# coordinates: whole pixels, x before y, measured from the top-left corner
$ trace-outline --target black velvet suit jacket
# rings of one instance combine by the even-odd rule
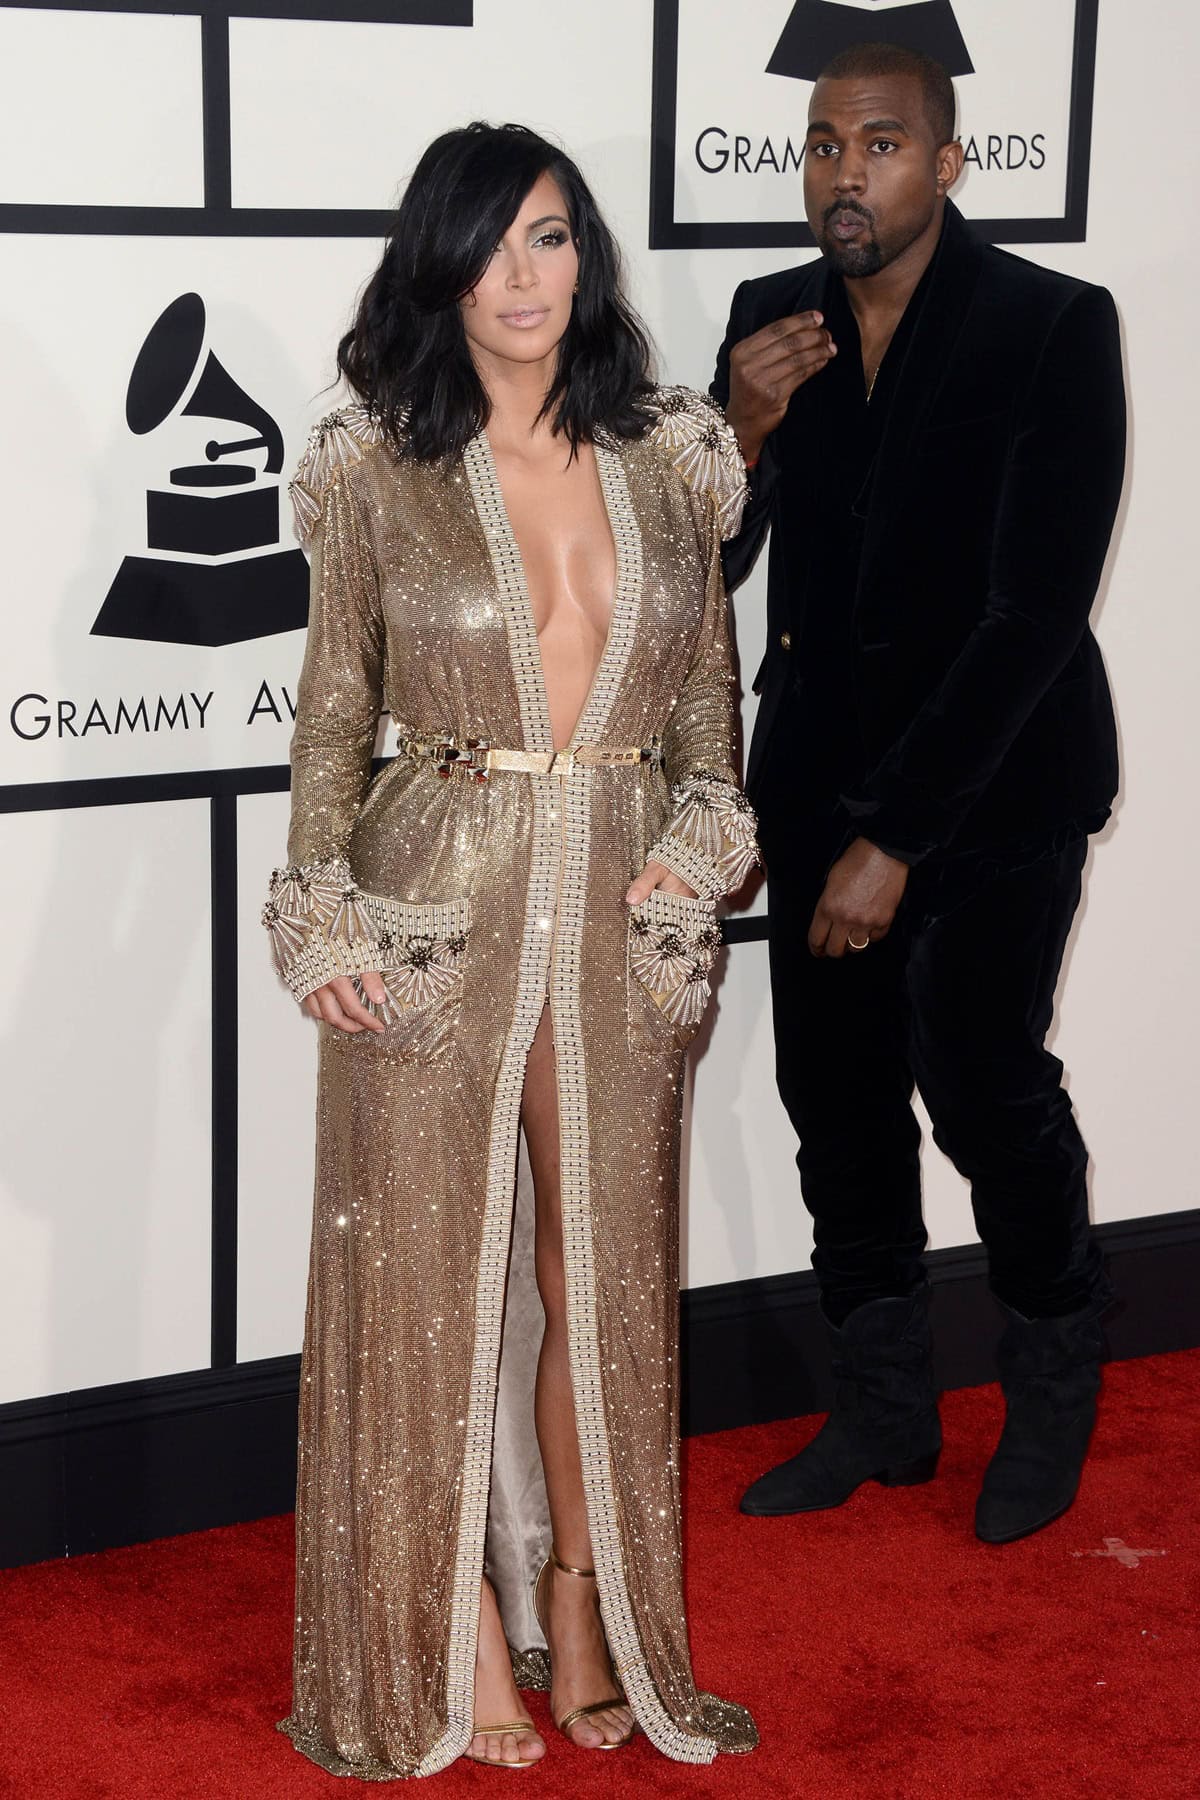
[[[1109,292],[974,242],[956,208],[951,205],[892,397],[874,465],[856,500],[863,545],[852,622],[853,693],[868,775],[843,799],[847,828],[915,860],[932,850],[1002,845],[1107,809],[1118,783],[1115,723],[1103,664],[1088,622],[1117,509],[1124,472],[1125,408],[1118,322]],[[752,798],[770,801],[773,830],[786,829],[783,769],[797,697],[796,654],[781,647],[784,633],[798,646],[806,603],[808,547],[822,520],[822,376],[799,388],[751,477],[752,496],[740,536],[727,546],[726,575],[732,589],[747,573],[770,526],[767,653],[754,686],[762,697],[746,775]],[[819,260],[738,287],[712,391],[727,402],[731,347],[773,319],[823,305],[832,275]]]

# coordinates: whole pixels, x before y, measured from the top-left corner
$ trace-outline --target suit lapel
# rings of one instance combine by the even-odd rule
[[[943,232],[931,274],[897,381],[880,441],[865,532],[860,575],[860,593],[876,557],[885,552],[891,523],[906,497],[906,481],[912,466],[912,448],[932,409],[951,363],[954,347],[964,323],[982,266],[982,257],[957,209],[948,201]]]

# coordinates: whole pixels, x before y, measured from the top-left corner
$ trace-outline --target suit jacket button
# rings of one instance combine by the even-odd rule
[[[781,633],[779,642],[781,647],[785,652],[790,650],[792,641],[790,632],[785,630]]]

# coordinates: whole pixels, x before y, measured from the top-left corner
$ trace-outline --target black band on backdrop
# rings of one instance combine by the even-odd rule
[[[229,1368],[238,1361],[238,1126],[239,1122],[237,796],[221,795],[210,800],[210,839],[212,1036],[211,1132],[212,1136],[211,1201],[211,1367]]]
[[[287,764],[231,769],[200,770],[93,779],[0,785],[0,814],[200,799],[287,791],[291,782]]]
[[[229,211],[232,207],[229,18],[218,13],[208,12],[201,17],[204,210]]]
[[[471,27],[473,20],[473,0],[360,0],[355,4],[333,6],[320,0],[225,0],[6,0],[6,6],[25,10],[211,17],[225,19],[246,18],[276,21],[404,24]]]
[[[1066,207],[1068,218],[1078,226],[1078,238],[1068,237],[1059,241],[1083,241],[1086,236],[1093,124],[1099,0],[1077,0],[1073,53],[1073,69],[1067,146]]]
[[[0,233],[87,236],[138,236],[260,238],[385,238],[395,221],[393,210],[224,208],[30,204],[0,203]]]

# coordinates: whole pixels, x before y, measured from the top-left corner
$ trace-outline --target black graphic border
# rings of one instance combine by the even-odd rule
[[[13,0],[12,9],[61,12],[91,12],[200,17],[201,23],[204,202],[196,207],[0,203],[0,232],[39,234],[208,237],[379,237],[389,232],[394,214],[388,209],[333,209],[243,208],[232,205],[229,27],[232,18],[471,27],[475,0],[362,0],[343,8],[301,0],[74,0],[47,5],[44,0]]]
[[[654,0],[649,249],[814,248],[816,243],[805,220],[681,223],[674,217],[679,23],[679,0]],[[1099,0],[1076,0],[1064,213],[1059,217],[969,220],[973,232],[983,241],[1012,244],[1073,243],[1086,240]]]

